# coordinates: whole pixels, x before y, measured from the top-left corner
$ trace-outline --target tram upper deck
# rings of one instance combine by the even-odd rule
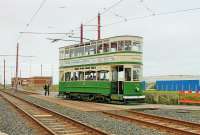
[[[142,48],[143,38],[138,36],[133,36],[125,35],[123,36],[118,36],[97,40],[92,41],[83,43],[84,44],[78,44],[66,46],[59,49],[60,68],[70,67],[79,66],[83,66],[101,64],[142,64]]]

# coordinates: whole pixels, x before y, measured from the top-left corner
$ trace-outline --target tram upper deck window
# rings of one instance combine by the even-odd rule
[[[89,52],[90,50],[90,55],[92,55],[96,54],[96,45],[91,45],[90,48]]]
[[[117,50],[117,42],[111,42],[111,52],[116,52]]]
[[[97,53],[103,53],[103,45],[102,44],[98,44],[97,47]]]
[[[118,51],[123,51],[124,49],[124,41],[118,41]]]
[[[59,55],[60,59],[63,59],[64,57],[64,51],[62,50],[61,49],[59,54],[61,55]]]
[[[80,47],[78,50],[78,56],[83,56],[84,54],[84,47]]]
[[[130,40],[126,40],[125,43],[124,49],[127,51],[131,51],[131,41]]]
[[[69,58],[69,49],[65,49],[65,58]]]
[[[133,42],[132,47],[132,51],[141,51],[141,43],[137,42]]]
[[[102,52],[109,52],[109,43],[104,43],[103,45],[103,49],[104,51]]]
[[[79,51],[80,49],[79,48],[75,48],[74,51],[74,57],[80,56],[79,55]]]
[[[70,49],[70,57],[74,57],[74,49]]]

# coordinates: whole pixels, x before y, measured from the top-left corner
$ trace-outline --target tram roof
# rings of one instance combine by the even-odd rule
[[[119,35],[121,36],[116,36],[105,38],[98,40],[92,40],[87,42],[83,42],[83,45],[91,42],[94,42],[107,40],[117,38],[123,38],[127,37],[138,38],[144,38],[140,36],[126,35]],[[59,48],[59,49],[68,47],[72,47],[75,46],[73,47],[78,46],[81,44],[79,43],[77,44],[73,44],[64,46]]]

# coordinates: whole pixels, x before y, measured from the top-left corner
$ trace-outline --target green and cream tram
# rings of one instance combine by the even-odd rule
[[[59,72],[60,76],[59,85],[59,94],[64,95],[70,98],[74,99],[89,100],[87,101],[98,100],[108,101],[113,100],[125,101],[130,100],[138,100],[146,98],[143,93],[143,86],[141,81],[143,64],[142,63],[142,48],[143,38],[138,36],[132,36],[126,35],[124,36],[118,36],[82,43],[84,44],[77,44],[63,47],[59,49],[59,65],[60,63]]]

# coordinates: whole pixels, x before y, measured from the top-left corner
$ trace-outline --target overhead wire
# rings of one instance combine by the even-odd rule
[[[108,24],[107,24],[102,27],[107,27],[118,24],[130,21],[132,21],[144,19],[157,16],[161,16],[174,14],[183,13],[190,12],[198,10],[200,10],[200,7],[196,8],[193,8],[180,10],[172,11],[157,13],[149,15],[142,16],[136,17],[131,17],[127,18],[127,20],[126,21],[122,20],[118,21]]]
[[[34,13],[31,17],[29,21],[25,26],[24,31],[28,30],[27,29],[31,24],[32,23],[39,12],[45,4],[47,0],[42,0],[42,1],[39,6],[39,7]],[[22,37],[22,33],[21,32],[17,39],[17,41]]]

